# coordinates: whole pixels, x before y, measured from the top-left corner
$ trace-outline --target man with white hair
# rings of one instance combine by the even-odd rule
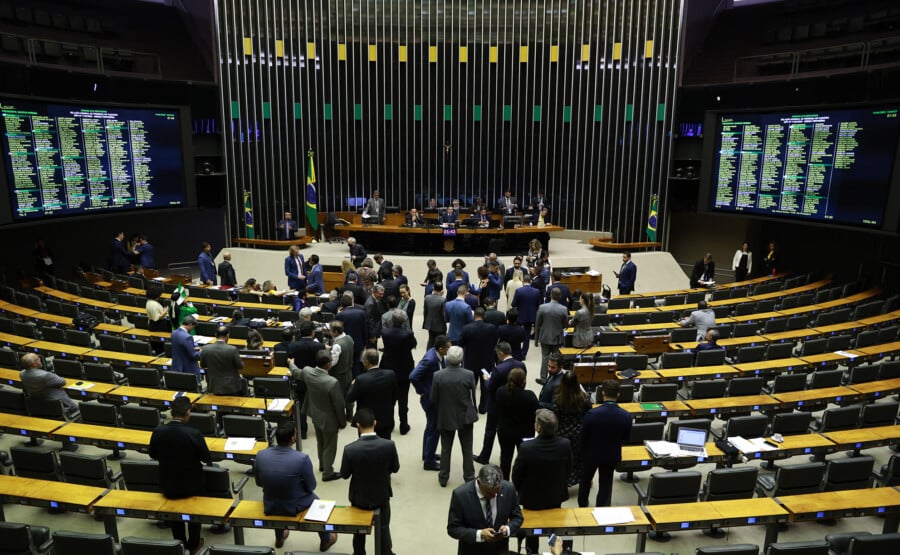
[[[367,254],[366,250],[362,245],[357,243],[357,240],[353,237],[349,237],[347,240],[347,244],[350,252],[351,262],[354,268],[358,268],[366,258]]]
[[[438,478],[441,486],[445,487],[449,478],[452,448],[454,436],[458,434],[463,458],[463,479],[470,482],[475,476],[473,454],[473,425],[479,418],[474,404],[475,384],[474,374],[461,366],[463,358],[463,347],[451,346],[447,353],[448,367],[434,374],[430,395],[432,403],[438,405],[437,428],[440,432],[441,446],[440,468]]]

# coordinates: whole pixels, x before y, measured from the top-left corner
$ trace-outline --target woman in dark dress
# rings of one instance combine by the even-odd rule
[[[583,417],[591,407],[590,399],[587,393],[582,389],[574,372],[566,371],[562,377],[555,395],[555,406],[554,410],[559,420],[559,426],[556,436],[568,438],[572,448],[572,469],[566,482],[569,487],[578,484],[581,470],[581,459],[579,438],[581,431]]]
[[[522,368],[513,368],[510,372],[506,384],[498,389],[496,394],[498,438],[501,450],[500,465],[504,478],[509,480],[514,451],[524,438],[534,436],[534,430],[535,413],[539,406],[538,400],[533,391],[525,389],[526,373]]]

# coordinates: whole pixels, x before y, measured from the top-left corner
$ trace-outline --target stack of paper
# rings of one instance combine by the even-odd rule
[[[776,450],[776,448],[770,445],[766,444],[764,438],[755,438],[747,439],[740,436],[727,437],[728,442],[730,443],[742,453],[752,453]]]
[[[256,439],[251,437],[250,438],[236,437],[231,437],[226,440],[225,447],[225,452],[245,451],[249,451],[253,449],[256,443]]]
[[[675,456],[679,450],[677,445],[678,444],[664,441],[648,441],[650,440],[644,442],[647,449],[654,457],[668,457]]]
[[[267,410],[271,412],[283,412],[287,406],[291,399],[283,398],[277,398],[271,400],[268,405]]]
[[[593,509],[592,513],[596,521],[598,526],[604,526],[634,522],[635,519],[631,510],[629,507],[599,507]]]
[[[322,522],[326,522],[329,518],[331,513],[336,505],[336,501],[332,500],[324,500],[320,499],[313,502],[304,516],[304,520],[308,520]]]

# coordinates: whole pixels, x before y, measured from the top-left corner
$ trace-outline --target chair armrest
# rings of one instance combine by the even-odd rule
[[[114,471],[111,467],[108,471],[108,478],[112,484],[121,483],[123,475],[121,471]]]
[[[632,485],[638,496],[638,505],[644,506],[647,498],[647,494],[638,482],[634,482]]]
[[[248,481],[251,475],[245,475],[237,482],[232,484],[232,492],[238,495],[242,500],[242,490],[245,485]]]

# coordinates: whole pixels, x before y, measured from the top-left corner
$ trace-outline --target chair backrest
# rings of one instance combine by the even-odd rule
[[[715,469],[709,472],[706,477],[706,481],[700,497],[700,501],[716,501],[736,499],[748,499],[754,496],[758,472],[758,468],[750,465],[730,468]]]
[[[889,327],[881,328],[879,331],[878,343],[885,343],[893,341],[897,338],[898,334],[898,326],[891,326]]]
[[[625,445],[643,445],[643,441],[657,441],[663,439],[665,424],[664,422],[637,422],[632,425],[630,438]]]
[[[826,467],[825,462],[813,462],[800,464],[779,466],[776,471],[774,491],[770,494],[774,497],[789,495],[820,492]]]
[[[120,352],[124,352],[124,342],[122,337],[103,334],[98,334],[97,338],[100,344],[100,349]]]
[[[776,318],[771,320],[766,321],[763,329],[765,334],[775,333],[782,332],[787,330],[788,322],[788,318]]]
[[[152,540],[143,538],[131,537],[122,537],[121,544],[122,555],[185,555],[188,553],[180,540]]]
[[[20,390],[0,387],[0,412],[22,415],[28,415],[28,408],[26,404],[26,398],[24,392]]]
[[[888,402],[886,403],[871,403],[863,406],[859,423],[861,427],[866,427],[885,426],[894,424],[898,415],[898,409],[900,409],[900,403],[896,402]]]
[[[755,376],[751,377],[733,378],[729,380],[727,395],[732,397],[736,396],[757,395],[761,394],[762,388],[765,382],[762,377]]]
[[[119,407],[123,427],[147,430],[153,430],[159,426],[161,422],[159,411],[153,407],[146,407],[129,404]]]
[[[808,327],[809,321],[809,315],[803,314],[801,315],[793,316],[788,319],[787,324],[787,330],[799,330]]]
[[[631,302],[630,298],[621,299],[623,298],[614,298],[609,300],[607,304],[609,310],[618,310],[630,308]]]
[[[729,383],[725,380],[698,380],[694,382],[690,392],[690,399],[703,399],[724,397]]]
[[[862,366],[858,366],[850,369],[848,380],[848,385],[863,383],[874,381],[879,378],[879,365],[864,365]]]
[[[149,342],[141,340],[124,339],[123,341],[125,353],[141,355],[152,355],[153,353]]]
[[[691,367],[693,360],[693,354],[689,352],[668,352],[662,354],[660,360],[660,368],[670,369],[677,368],[682,368]]]
[[[115,373],[111,365],[103,363],[85,362],[83,365],[85,379],[92,381],[107,383],[116,383]]]
[[[681,420],[673,420],[669,421],[665,436],[665,441],[674,442],[677,440],[679,429],[683,427],[688,428],[692,428],[705,430],[708,434],[711,425],[711,421],[707,419],[685,419]]]
[[[856,338],[856,342],[854,347],[858,349],[871,346],[877,344],[880,332],[879,330],[867,330],[869,331],[864,331],[858,334]]]
[[[860,410],[859,406],[852,405],[850,406],[826,409],[822,416],[821,424],[818,430],[820,432],[838,431],[856,428],[859,418]]]
[[[28,414],[33,417],[46,418],[60,420],[66,420],[66,412],[61,400],[55,399],[40,398],[26,397],[26,405],[28,409]]]
[[[91,486],[108,488],[112,486],[111,474],[105,459],[101,456],[95,456],[65,451],[60,451],[59,458],[62,472],[66,482]]]
[[[794,346],[793,343],[787,342],[783,343],[774,343],[767,345],[765,359],[770,360],[783,358],[787,358],[792,356]]]
[[[756,304],[752,302],[745,302],[736,305],[734,309],[734,316],[742,316],[752,314],[756,311]]]
[[[785,373],[776,376],[773,382],[772,393],[781,393],[795,391],[800,391],[805,389],[807,384],[807,378],[806,374],[800,373]]]
[[[693,503],[697,500],[701,484],[702,476],[700,472],[692,471],[684,471],[680,472],[663,472],[651,474],[647,492],[647,499],[645,504]]]
[[[678,385],[673,383],[665,384],[646,384],[641,386],[640,393],[640,402],[674,401],[677,394]]]
[[[808,433],[812,417],[811,412],[800,411],[787,413],[776,413],[773,418],[771,434],[779,433],[785,435],[795,435]]]
[[[765,299],[757,302],[755,312],[760,313],[773,312],[776,304],[776,299]]]
[[[697,304],[700,300],[705,300],[706,296],[706,292],[701,291],[697,292],[687,293],[684,304]]]
[[[230,337],[236,339],[240,339],[247,340],[249,333],[249,326],[235,325],[230,327]]]
[[[255,416],[225,415],[222,419],[224,433],[226,437],[254,437],[258,441],[268,441],[268,432],[266,422],[262,418]]]
[[[829,555],[829,544],[823,540],[809,540],[811,541],[789,542],[781,542],[769,544],[764,555]]]
[[[196,325],[196,334],[203,336],[215,337],[216,331],[220,324],[213,322],[200,321]]]
[[[875,461],[873,457],[866,455],[836,458],[828,461],[824,479],[823,491],[833,491],[869,488],[872,484],[872,472]]]
[[[28,447],[18,445],[10,447],[10,453],[16,475],[21,477],[59,481],[64,481],[60,469],[59,460],[56,451],[43,447]]]
[[[165,371],[163,374],[165,389],[176,391],[199,392],[199,383],[196,376],[191,373],[172,371]]]
[[[40,329],[43,340],[59,343],[66,343],[66,335],[64,329],[53,326],[42,326]]]
[[[42,527],[36,527],[33,530],[28,524],[5,522],[0,521],[0,553],[7,555],[30,555],[33,553],[38,553],[36,543],[32,538],[32,534],[38,530],[46,531],[47,539],[49,539],[49,529]]]
[[[619,371],[627,369],[644,370],[648,367],[648,355],[644,354],[621,354],[615,357],[616,366]]]
[[[709,350],[697,351],[695,363],[696,366],[715,366],[725,364],[726,353],[725,349],[711,349]]]
[[[207,555],[274,555],[275,551],[273,547],[269,546],[250,546],[240,545],[223,544],[219,545],[213,545],[208,548]]]
[[[851,539],[848,548],[847,555],[894,555],[900,551],[900,533],[891,533],[875,534],[864,536],[856,536]]]
[[[599,313],[594,315],[591,322],[591,327],[597,327],[608,326],[610,322],[609,314],[604,313]]]
[[[266,327],[258,330],[262,336],[264,341],[274,341],[278,342],[282,340],[283,334],[283,328],[279,327]]]
[[[731,544],[733,545],[719,546],[705,546],[696,548],[696,555],[759,555],[759,547],[753,544]]]
[[[682,343],[683,342],[687,343],[696,341],[698,331],[697,328],[684,328],[672,329],[670,333],[670,344]]]
[[[655,298],[649,297],[643,298],[636,298],[632,300],[632,303],[635,308],[650,308],[655,306]]]
[[[117,426],[119,425],[119,419],[117,406],[113,404],[102,403],[95,401],[80,402],[79,407],[83,423],[91,424]]]
[[[203,466],[204,495],[210,497],[229,498],[233,497],[231,488],[230,475],[228,469],[220,467]]]
[[[597,345],[602,346],[620,346],[628,344],[629,336],[628,332],[610,332],[604,331],[597,335]]]
[[[673,295],[663,298],[664,305],[669,306],[681,305],[686,304],[686,295]]]
[[[619,394],[617,400],[618,403],[624,403],[633,402],[634,399],[635,387],[633,383],[620,383],[620,389]]]
[[[71,346],[92,347],[91,336],[89,332],[73,329],[67,329],[66,334],[67,341]]]
[[[737,358],[738,363],[756,362],[761,361],[766,357],[767,346],[763,345],[758,345],[754,346],[743,346],[738,349]]]
[[[89,553],[92,555],[115,555],[116,551],[115,540],[110,534],[93,534],[71,531],[60,530],[53,532],[53,544],[54,552],[59,555],[71,555]]]
[[[161,493],[159,465],[158,461],[144,460],[122,460],[120,464],[120,469],[122,473],[126,489],[134,491],[140,491]]]
[[[733,337],[747,337],[752,336],[757,334],[758,324],[754,323],[741,323],[734,326]]]
[[[841,350],[847,350],[851,348],[851,344],[853,337],[850,335],[835,335],[828,338],[825,349],[826,352],[831,352]]]
[[[53,369],[56,374],[63,377],[81,379],[83,376],[83,368],[81,362],[75,360],[63,358],[54,358],[53,365]]]
[[[20,365],[19,354],[7,347],[0,347],[0,366],[2,366],[11,369],[19,369]],[[6,320],[0,317],[0,321],[6,321]]]
[[[879,375],[880,380],[892,379],[895,378],[900,377],[900,360],[894,360],[892,361],[884,361],[880,364]]]
[[[640,325],[648,323],[648,314],[644,313],[628,313],[621,315],[620,324],[623,325]]]
[[[267,377],[258,377],[253,380],[253,389],[255,397],[270,398],[291,398],[292,387],[289,380],[286,380],[275,377],[271,378]]]
[[[197,429],[206,437],[218,437],[218,432],[215,414],[210,412],[197,412],[191,411],[187,424],[187,425]]]
[[[745,438],[755,438],[764,436],[770,423],[768,417],[764,415],[752,415],[748,416],[739,416],[730,418],[726,424],[725,429],[725,437],[741,436]]]
[[[814,389],[828,387],[835,387],[840,386],[844,373],[840,370],[826,370],[822,371],[816,371],[811,373],[808,389]]]
[[[124,370],[129,386],[144,387],[159,388],[161,384],[161,377],[159,372],[156,368],[142,367],[129,367]]]

